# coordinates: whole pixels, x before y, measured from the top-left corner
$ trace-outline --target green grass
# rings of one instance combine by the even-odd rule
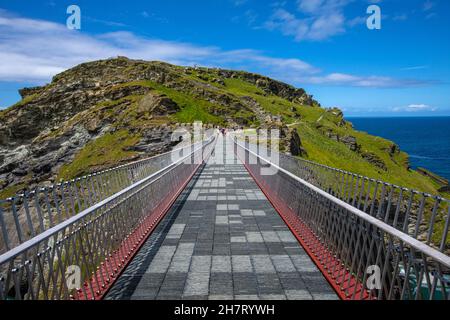
[[[175,122],[190,123],[196,121],[201,121],[204,123],[210,123],[220,125],[224,125],[225,122],[223,117],[217,116],[211,113],[215,109],[221,108],[205,100],[196,98],[188,94],[162,85],[152,81],[137,81],[124,84],[121,86],[141,85],[153,89],[152,91],[157,93],[164,94],[172,100],[179,106],[181,110],[171,117]]]
[[[176,114],[174,118],[177,122],[186,123],[192,123],[195,121],[201,121],[204,123],[210,123],[220,125],[224,125],[225,121],[224,121],[219,117],[213,115],[209,113],[205,107],[195,103],[191,103],[185,100],[186,103],[181,105],[181,111]]]
[[[230,92],[240,97],[248,96],[256,100],[265,111],[274,115],[280,115],[283,121],[288,124],[296,121],[296,112],[291,109],[296,109],[302,106],[293,103],[283,98],[273,95],[268,95],[261,89],[255,85],[238,78],[233,78],[231,79],[225,79],[226,87],[226,91]],[[310,106],[306,106],[310,109],[317,109]]]
[[[306,106],[295,104],[277,96],[265,95],[264,91],[252,84],[241,79],[234,78],[225,80],[226,90],[238,96],[249,96],[256,100],[266,112],[276,115],[281,115],[284,122],[295,124],[290,128],[297,128],[304,147],[308,154],[308,159],[322,164],[393,183],[398,185],[416,189],[422,191],[437,194],[439,186],[430,179],[421,175],[415,171],[407,169],[408,157],[406,153],[402,152],[390,156],[389,151],[394,142],[354,130],[349,123],[341,126],[342,116],[338,114],[333,114],[336,110],[328,111],[322,108],[314,106]],[[324,134],[328,129],[342,137],[351,135],[357,139],[357,143],[361,145],[361,152],[366,152],[374,154],[384,162],[387,167],[386,171],[377,167],[363,158],[359,153],[352,151],[343,143],[332,140]]]
[[[39,95],[37,94],[33,94],[28,96],[27,96],[23,99],[12,106],[9,108],[13,108],[22,106],[31,102],[36,99]]]
[[[342,116],[316,106],[306,106],[293,103],[283,98],[268,94],[262,89],[240,77],[223,79],[226,86],[213,82],[214,78],[221,78],[216,70],[209,69],[193,70],[189,73],[185,73],[182,67],[174,67],[170,71],[176,73],[177,88],[185,89],[175,89],[150,80],[134,81],[118,85],[112,90],[127,86],[141,86],[149,88],[153,93],[166,95],[180,107],[180,111],[169,116],[155,117],[150,114],[142,114],[137,107],[143,95],[136,95],[125,97],[116,101],[104,101],[68,121],[67,126],[94,118],[111,119],[113,128],[117,130],[115,134],[110,133],[86,145],[84,149],[77,154],[73,162],[62,167],[59,178],[70,178],[89,172],[90,168],[113,164],[135,154],[121,150],[137,142],[139,134],[129,135],[127,129],[141,129],[149,126],[167,123],[190,123],[197,121],[219,125],[227,125],[228,119],[242,120],[246,127],[253,127],[261,125],[249,110],[224,106],[204,100],[201,94],[193,92],[190,88],[199,82],[211,84],[214,88],[205,87],[201,90],[210,90],[218,95],[222,94],[227,95],[236,101],[245,96],[254,98],[267,113],[281,116],[284,123],[291,124],[290,128],[297,128],[309,159],[320,163],[418,190],[436,194],[440,186],[429,178],[411,170],[407,170],[408,156],[403,152],[390,155],[389,150],[393,143],[387,140],[354,130],[350,124],[341,125]],[[328,130],[342,137],[350,135],[354,136],[361,147],[361,153],[370,153],[381,159],[386,166],[386,171],[365,160],[358,152],[353,152],[346,145],[328,138],[325,134]],[[37,97],[31,95],[12,107],[16,107],[28,103]],[[64,130],[59,130],[48,135],[62,134]],[[125,107],[123,103],[129,101],[129,105]]]
[[[24,183],[20,183],[22,184],[18,184],[10,186],[0,191],[0,199],[6,199],[13,196],[18,192],[23,189],[27,187],[28,186]]]
[[[403,186],[430,193],[438,194],[437,185],[430,179],[421,175],[417,171],[409,170],[405,167],[406,154],[402,153],[398,154],[391,158],[386,150],[392,143],[384,139],[346,128],[344,129],[333,127],[334,131],[344,135],[354,135],[363,152],[369,152],[373,153],[383,160],[387,167],[386,171],[379,168],[365,160],[356,152],[352,151],[344,144],[333,140],[327,137],[321,132],[316,127],[317,122],[302,121],[297,127],[304,147],[308,154],[308,159],[319,163],[351,172]],[[312,118],[310,113],[306,118]]]
[[[8,112],[11,110],[19,108],[31,102],[36,99],[39,95],[37,94],[33,94],[26,97],[15,104],[3,110],[0,110],[0,120],[4,120],[7,116]]]
[[[58,175],[58,179],[68,180],[97,170],[104,167],[111,167],[134,156],[136,153],[132,151],[123,151],[124,148],[135,145],[139,141],[140,137],[137,135],[132,135],[126,130],[122,130],[112,133],[108,133],[88,143],[81,151],[77,153],[73,161],[69,164],[64,165],[60,170]]]
[[[264,95],[264,91],[253,84],[237,78],[226,78],[228,79],[224,79],[224,81],[226,85],[226,89],[227,91],[235,94],[241,96],[245,95],[249,96],[258,95]]]

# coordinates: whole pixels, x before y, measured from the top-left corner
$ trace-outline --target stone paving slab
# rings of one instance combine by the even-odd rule
[[[233,153],[232,142],[219,136],[214,154],[198,175],[170,223],[166,225],[159,244],[151,250],[146,248],[151,245],[146,243],[138,254],[140,261],[145,261],[137,275],[132,262],[116,286],[111,289],[108,299],[170,299],[251,300],[255,299],[280,300],[319,300],[338,299],[334,291],[308,256],[265,196]],[[156,240],[151,237],[147,242]]]

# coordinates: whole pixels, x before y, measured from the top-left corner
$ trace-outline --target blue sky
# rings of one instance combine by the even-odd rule
[[[0,0],[0,107],[6,107],[19,100],[18,88],[48,83],[53,75],[84,61],[112,57],[119,55],[148,60],[161,60],[177,64],[213,66],[251,71],[267,75],[305,89],[312,94],[326,107],[341,107],[347,116],[417,116],[450,115],[450,18],[450,0],[302,0],[280,1],[248,0],[137,1],[133,0],[85,1],[70,0],[12,1]],[[370,30],[366,27],[367,7],[375,2],[382,10],[382,30]],[[71,3],[81,7],[81,30],[66,29],[66,9]]]

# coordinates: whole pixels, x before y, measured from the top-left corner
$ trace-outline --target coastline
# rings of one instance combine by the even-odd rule
[[[450,129],[446,129],[446,124],[450,122],[450,116],[445,117],[435,116],[418,116],[404,117],[406,116],[390,117],[385,116],[381,117],[346,117],[346,119],[352,123],[355,130],[361,131],[390,140],[399,145],[400,149],[408,154],[411,168],[419,172],[422,167],[445,180],[450,180]]]

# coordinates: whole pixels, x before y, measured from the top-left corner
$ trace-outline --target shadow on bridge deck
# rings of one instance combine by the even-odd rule
[[[177,200],[167,215],[108,293],[105,299],[255,299],[293,299],[300,300],[323,299],[337,299],[337,295],[310,259],[286,225],[234,154],[231,142],[219,136],[214,154],[199,171]]]

